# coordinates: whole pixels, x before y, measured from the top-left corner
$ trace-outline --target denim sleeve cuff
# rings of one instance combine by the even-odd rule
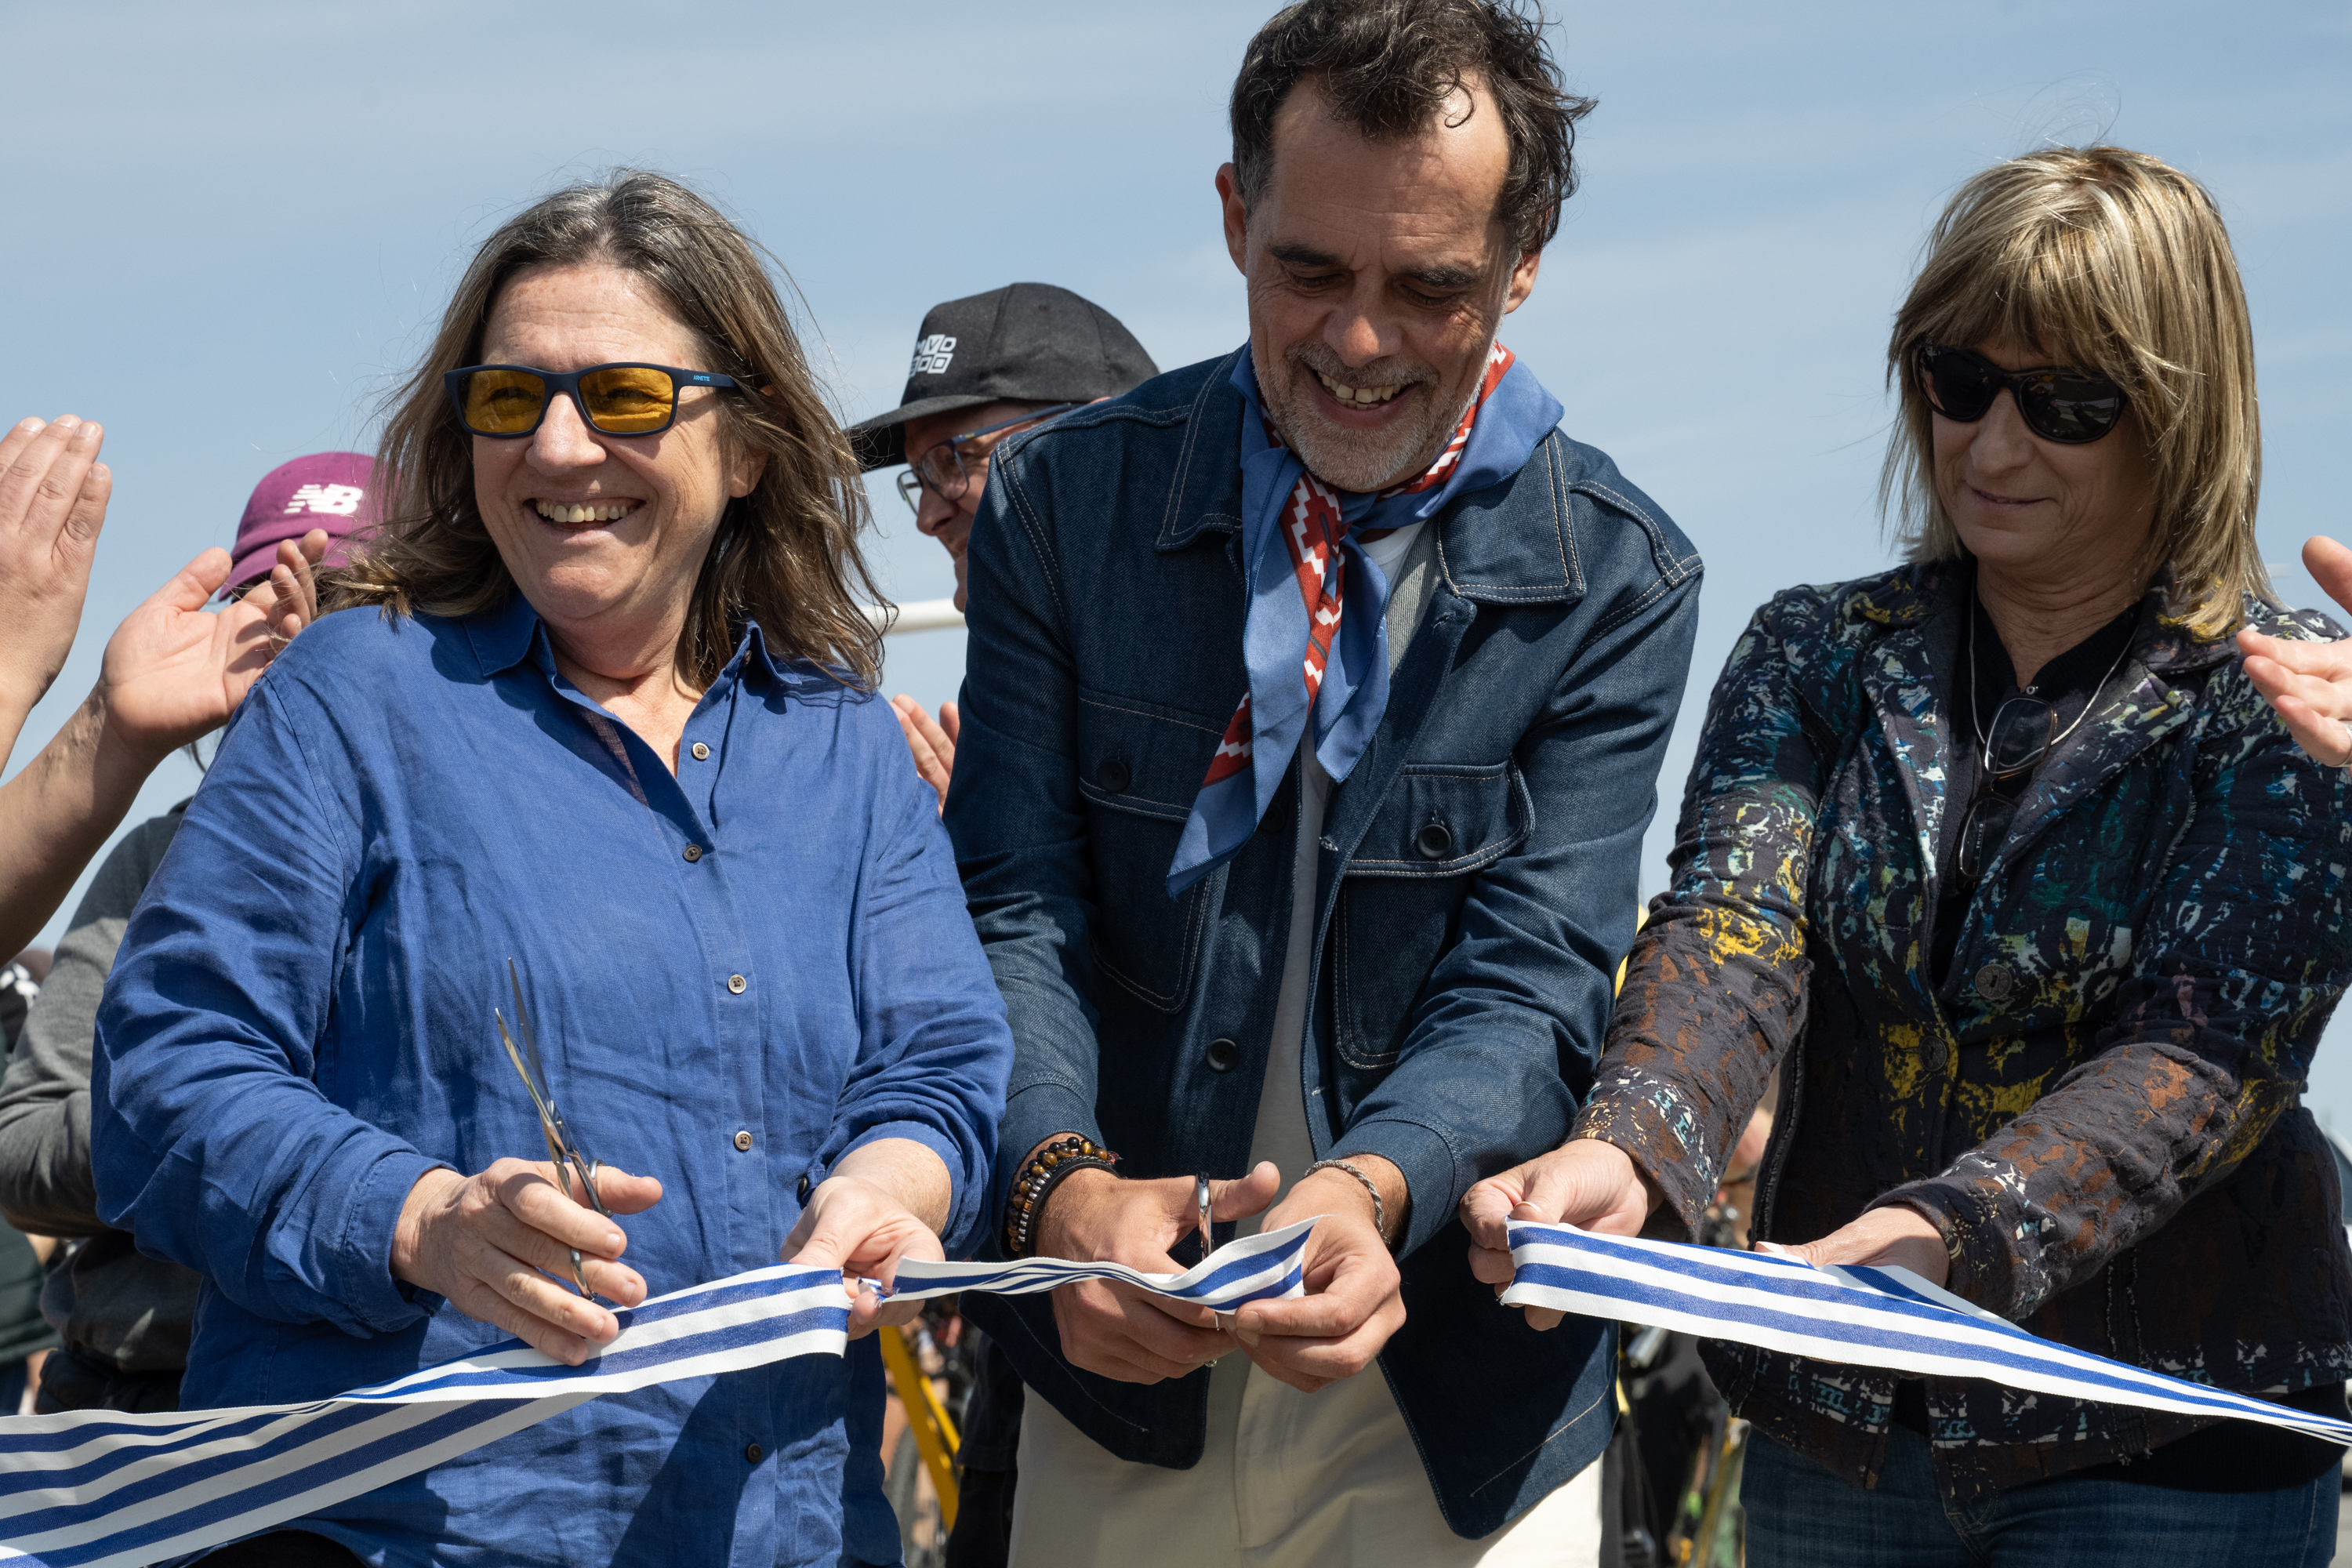
[[[394,1333],[415,1322],[425,1310],[391,1271],[392,1251],[400,1215],[409,1194],[427,1172],[445,1167],[445,1163],[404,1147],[374,1161],[358,1181],[346,1210],[342,1252],[351,1264],[338,1291],[340,1310],[370,1333]]]
[[[1399,1258],[1412,1253],[1452,1220],[1458,1203],[1471,1183],[1471,1175],[1458,1165],[1451,1144],[1438,1131],[1418,1122],[1383,1118],[1362,1121],[1349,1127],[1335,1143],[1330,1158],[1344,1158],[1355,1153],[1377,1155],[1395,1165],[1403,1177],[1411,1201],[1407,1224],[1396,1248]]]
[[[853,1152],[878,1142],[892,1139],[912,1141],[929,1150],[944,1167],[951,1186],[947,1221],[940,1233],[944,1249],[953,1258],[969,1249],[978,1206],[971,1164],[974,1153],[935,1127],[920,1121],[882,1122],[859,1133],[832,1163],[835,1167]],[[987,1173],[978,1173],[984,1184]]]
[[[996,1218],[1003,1215],[1012,1183],[1032,1151],[1044,1141],[1058,1133],[1077,1133],[1100,1142],[1101,1133],[1093,1105],[1070,1086],[1058,1081],[1042,1080],[1018,1089],[1009,1097],[998,1142],[997,1167],[990,1185],[979,1244],[990,1257],[998,1256]]]

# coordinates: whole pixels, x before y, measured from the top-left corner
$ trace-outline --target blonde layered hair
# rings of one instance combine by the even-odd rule
[[[388,614],[472,615],[504,605],[518,589],[484,525],[475,497],[471,437],[459,424],[442,381],[446,371],[478,363],[488,318],[504,287],[525,270],[600,262],[645,279],[699,340],[697,367],[732,375],[741,390],[717,395],[723,442],[766,459],[753,491],[729,505],[700,570],[675,659],[679,675],[698,689],[714,681],[752,619],[774,656],[828,664],[869,689],[880,674],[879,634],[852,590],[882,604],[856,542],[868,518],[866,489],[848,441],[825,405],[757,247],[697,193],[659,174],[622,169],[604,180],[563,188],[503,224],[482,246],[459,283],[431,348],[406,383],[387,397],[378,472],[390,477],[383,520],[372,547],[336,583],[338,602],[378,605]]]
[[[1929,238],[1926,259],[1895,321],[1888,350],[1888,381],[1900,390],[1900,416],[1883,471],[1880,498],[1911,561],[1958,559],[1962,542],[1934,490],[1931,413],[1912,364],[1921,342],[1967,349],[1998,340],[2034,348],[2057,363],[2096,371],[2123,387],[2151,455],[2158,501],[2140,566],[2144,581],[2170,572],[2168,615],[2202,639],[2220,638],[2243,623],[2245,595],[2276,605],[2254,535],[2262,454],[2249,311],[2225,226],[2210,197],[2193,179],[2157,159],[2118,147],[2053,148],[2007,161],[1973,177],[1954,195]]]

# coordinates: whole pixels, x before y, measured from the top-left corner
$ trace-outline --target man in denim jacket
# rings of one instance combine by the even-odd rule
[[[1637,857],[1691,649],[1699,563],[1686,539],[1600,453],[1557,432],[1558,405],[1496,339],[1499,320],[1526,299],[1571,184],[1572,123],[1590,105],[1563,92],[1537,25],[1512,7],[1423,0],[1307,0],[1253,39],[1233,97],[1235,160],[1218,173],[1228,245],[1249,286],[1249,343],[1004,444],[971,540],[969,673],[948,826],[1018,1045],[997,1173],[998,1247],[1171,1271],[1197,1258],[1195,1175],[1213,1177],[1215,1219],[1277,1226],[1318,1215],[1302,1299],[1248,1306],[1223,1325],[1103,1284],[971,1304],[1029,1384],[1011,1557],[1022,1563],[1496,1563],[1591,1557],[1598,1485],[1566,1487],[1602,1449],[1612,1423],[1610,1326],[1538,1337],[1470,1277],[1454,1205],[1477,1179],[1556,1143],[1590,1080],[1635,912]]]

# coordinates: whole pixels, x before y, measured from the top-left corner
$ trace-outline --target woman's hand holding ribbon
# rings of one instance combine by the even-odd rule
[[[1795,1246],[1759,1241],[1756,1250],[1793,1258],[1819,1267],[1850,1265],[1902,1268],[1936,1286],[1943,1286],[1948,1274],[1949,1254],[1941,1232],[1923,1212],[1898,1203],[1868,1210],[1855,1220],[1814,1242]]]
[[[812,1191],[782,1249],[782,1260],[811,1268],[839,1268],[852,1300],[847,1337],[856,1341],[881,1326],[910,1322],[921,1310],[919,1300],[889,1301],[859,1282],[877,1281],[886,1290],[895,1283],[898,1261],[908,1257],[935,1261],[945,1258],[937,1230],[947,1221],[952,1199],[952,1180],[936,1152],[911,1139],[880,1139],[846,1153]]]
[[[1188,1374],[1237,1347],[1234,1336],[1215,1330],[1215,1314],[1207,1309],[1185,1307],[1118,1282],[1092,1281],[1056,1288],[1051,1296],[1064,1352],[1076,1366],[1118,1381],[1149,1384]],[[1066,1177],[1049,1194],[1031,1247],[1034,1255],[1085,1262],[1114,1261],[1152,1275],[1183,1271],[1169,1250],[1198,1227],[1195,1179],[1123,1180],[1106,1171],[1086,1169]],[[1279,1188],[1279,1173],[1270,1162],[1262,1162],[1244,1179],[1211,1183],[1213,1219],[1220,1222],[1262,1211]]]
[[[1600,1139],[1574,1139],[1560,1148],[1475,1184],[1461,1202],[1460,1216],[1473,1241],[1469,1259],[1474,1275],[1500,1295],[1515,1273],[1507,1228],[1512,1220],[1572,1225],[1604,1235],[1636,1236],[1661,1195],[1622,1149]],[[1531,1306],[1525,1309],[1528,1322],[1539,1331],[1554,1328],[1563,1318],[1559,1311]]]
[[[648,1294],[643,1278],[617,1261],[627,1237],[612,1220],[565,1194],[549,1163],[506,1159],[470,1177],[442,1167],[427,1173],[411,1190],[395,1227],[391,1263],[394,1278],[442,1296],[461,1312],[514,1335],[561,1363],[577,1366],[619,1334],[615,1314],[562,1282],[571,1278],[575,1249],[592,1289],[623,1307],[640,1304]],[[617,1215],[649,1209],[663,1194],[660,1182],[604,1166],[594,1175],[598,1196]]]

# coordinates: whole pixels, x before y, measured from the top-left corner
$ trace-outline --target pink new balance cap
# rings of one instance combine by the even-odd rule
[[[269,472],[257,486],[245,510],[231,552],[234,559],[224,597],[266,577],[276,562],[278,543],[298,539],[314,529],[325,529],[331,539],[324,565],[344,564],[357,538],[373,529],[378,518],[373,459],[359,453],[333,452],[299,457]]]

